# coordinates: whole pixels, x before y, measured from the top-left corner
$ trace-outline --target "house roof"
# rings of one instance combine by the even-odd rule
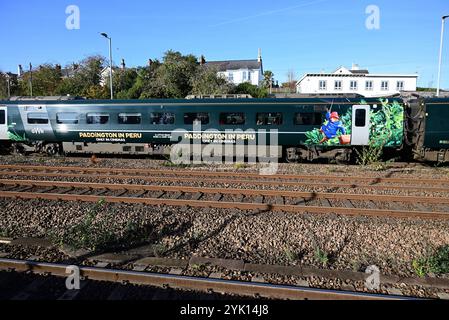
[[[234,70],[245,69],[260,69],[262,66],[262,62],[260,62],[256,59],[252,60],[241,60],[219,61],[210,61],[205,63],[205,66],[210,67],[214,67],[218,69],[218,71]]]
[[[352,72],[348,74],[342,73],[307,73],[303,75],[303,77],[297,81],[297,85],[299,85],[305,78],[310,77],[328,77],[332,78],[343,77],[355,77],[378,78],[418,78],[419,74],[373,74],[361,72],[353,72],[354,70],[350,71]],[[359,71],[365,71],[363,70],[356,70]]]
[[[73,67],[70,67],[66,68],[61,68],[61,73],[63,78],[68,78],[74,76],[78,70]]]

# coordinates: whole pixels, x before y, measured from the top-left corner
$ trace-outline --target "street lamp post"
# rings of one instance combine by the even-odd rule
[[[109,63],[110,71],[109,69],[110,77],[110,90],[111,100],[113,100],[113,83],[112,64],[112,39],[105,33],[101,33],[102,36],[109,40]]]
[[[29,83],[30,85],[30,97],[34,96],[33,95],[33,79],[32,66],[31,61],[29,65],[30,75]]]
[[[440,42],[439,60],[438,71],[437,91],[437,97],[439,96],[440,92],[440,87],[441,71],[442,57],[443,45],[444,29],[444,25],[445,19],[449,17],[449,15],[447,15],[442,17],[441,37]]]

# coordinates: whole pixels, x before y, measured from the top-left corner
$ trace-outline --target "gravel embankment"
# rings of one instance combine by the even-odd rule
[[[105,204],[92,219],[90,233],[102,233],[106,224],[108,234],[112,234],[114,245],[126,249],[140,240],[159,245],[161,254],[170,257],[189,257],[193,254],[208,257],[239,259],[254,263],[297,265],[306,265],[336,269],[363,270],[366,266],[374,264],[378,266],[383,274],[394,274],[402,276],[413,276],[412,260],[423,256],[438,246],[449,244],[449,221],[435,220],[376,218],[266,212],[251,214],[235,210],[213,209],[188,209],[182,210],[178,207],[117,204]],[[19,237],[52,237],[56,239],[81,222],[85,222],[94,205],[90,203],[60,202],[41,200],[12,200],[0,199],[1,214],[0,231],[4,235]],[[328,263],[324,265],[317,257],[316,252],[318,248],[328,254]],[[10,255],[22,257],[27,254],[19,251]],[[8,247],[2,246],[0,250],[8,252]]]

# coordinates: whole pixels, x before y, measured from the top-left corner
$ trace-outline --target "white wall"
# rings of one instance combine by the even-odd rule
[[[331,94],[342,93],[357,93],[367,97],[374,96],[382,96],[391,95],[399,92],[397,89],[397,81],[403,81],[404,85],[403,91],[415,91],[417,84],[417,76],[385,75],[368,75],[364,76],[351,76],[347,77],[329,76],[306,76],[297,86],[297,93],[309,94],[310,93],[327,93]],[[327,82],[326,90],[319,90],[319,80],[323,80]],[[365,85],[366,81],[373,81],[373,90],[366,90]],[[381,81],[389,81],[388,90],[381,90]],[[350,90],[350,81],[357,81],[357,90]],[[342,85],[341,90],[335,90],[335,81],[341,81]]]
[[[229,77],[229,73],[233,73],[233,80],[229,82],[231,82],[236,85],[240,84],[244,82],[250,82],[250,83],[254,85],[259,85],[260,81],[262,81],[262,74],[260,69],[251,69],[253,70],[245,69],[240,69],[238,70],[228,70],[224,72],[218,72],[218,74],[226,78],[227,80]],[[250,81],[248,79],[248,73],[251,72],[251,77]],[[244,79],[243,74],[244,76],[244,72],[246,72],[246,79]]]

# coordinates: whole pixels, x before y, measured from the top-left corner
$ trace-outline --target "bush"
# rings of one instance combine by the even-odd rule
[[[357,164],[365,166],[368,165],[378,164],[381,160],[383,153],[383,146],[381,145],[370,144],[367,146],[363,147],[360,151],[356,149],[357,159]]]
[[[268,93],[267,89],[258,87],[247,82],[238,85],[232,92],[232,93],[237,94],[249,94],[254,98],[264,98],[268,97]]]
[[[315,252],[315,257],[316,261],[324,267],[325,267],[328,265],[329,261],[329,257],[327,252],[318,247],[316,247]]]
[[[61,244],[65,244],[77,250],[82,248],[95,251],[105,247],[114,240],[114,236],[110,229],[110,217],[106,215],[100,216],[99,211],[104,208],[105,200],[100,200],[92,207],[81,221],[59,235],[51,234],[50,237],[54,242]]]
[[[429,255],[429,256],[418,259],[413,260],[412,265],[413,269],[414,269],[418,276],[422,277],[426,275],[431,273],[436,274],[442,274],[449,273],[449,245],[445,245],[438,248],[433,255]]]

